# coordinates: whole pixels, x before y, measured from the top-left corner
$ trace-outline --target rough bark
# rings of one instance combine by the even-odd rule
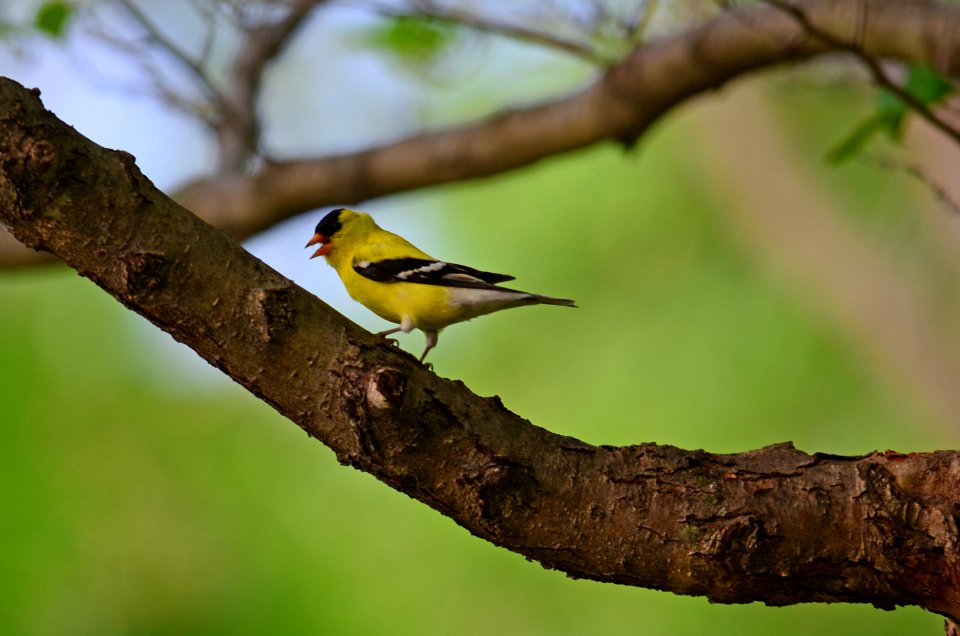
[[[383,344],[244,251],[235,241],[166,198],[139,172],[131,155],[98,147],[43,109],[37,93],[4,79],[0,83],[0,219],[23,243],[52,253],[179,340],[331,448],[341,462],[364,470],[455,520],[477,536],[574,576],[703,596],[724,603],[759,601],[779,605],[813,601],[870,603],[883,608],[911,604],[960,619],[957,518],[960,513],[960,452],[905,455],[891,452],[860,457],[809,455],[785,444],[728,456],[651,444],[601,448],[539,428],[505,409],[498,399],[474,396],[463,384],[436,377],[408,355]]]

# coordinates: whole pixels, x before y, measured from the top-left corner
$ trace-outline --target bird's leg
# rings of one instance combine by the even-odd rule
[[[397,333],[403,329],[400,327],[391,329],[374,334],[382,338],[387,342],[391,343],[395,346],[399,346],[399,342],[395,339],[386,337],[392,334]]]
[[[426,347],[418,361],[422,364],[429,351],[436,346],[438,339],[438,330],[423,330],[426,337]]]

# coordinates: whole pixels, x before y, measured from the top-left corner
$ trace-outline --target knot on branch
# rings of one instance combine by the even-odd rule
[[[253,312],[257,319],[259,336],[264,343],[276,343],[282,340],[283,336],[292,330],[298,313],[294,303],[294,299],[296,295],[295,288],[290,284],[279,288],[264,288],[256,289],[251,292],[251,297]]]
[[[366,399],[369,406],[373,409],[379,411],[397,409],[402,405],[406,387],[406,377],[396,369],[385,367],[380,367],[368,374],[366,381]]]
[[[407,379],[400,371],[387,367],[375,367],[369,371],[357,358],[359,348],[348,346],[353,350],[337,358],[331,366],[331,381],[334,388],[334,403],[330,407],[344,417],[348,426],[340,429],[337,433],[340,443],[334,445],[340,463],[368,470],[414,442],[421,434],[419,423],[414,419],[395,417],[406,393]]]
[[[917,503],[902,490],[891,473],[882,466],[875,463],[866,463],[859,470],[864,489],[860,497],[866,517],[872,521],[880,531],[880,535],[891,540],[894,534],[888,534],[883,530],[892,530],[894,526],[905,524],[909,527],[916,521],[918,514]]]
[[[146,192],[153,187],[149,180],[143,174],[137,165],[135,156],[128,152],[121,150],[110,150],[111,154],[119,161],[120,167],[130,186],[129,196],[133,198],[133,203],[134,207],[143,206],[149,204],[151,200]]]
[[[711,527],[709,536],[702,543],[702,547],[698,552],[703,555],[718,560],[727,571],[739,575],[750,570],[751,558],[759,546],[762,529],[756,518],[752,515],[739,515],[734,517],[722,520]],[[699,526],[688,526],[690,535],[695,532],[691,529]]]
[[[20,142],[18,157],[22,162],[29,176],[39,176],[46,172],[55,164],[56,156],[56,152],[52,143],[44,140],[38,140],[31,137],[26,137]]]
[[[56,163],[57,155],[54,145],[48,141],[36,139],[22,130],[7,131],[8,137],[0,142],[0,168],[7,177],[16,192],[17,210],[21,218],[28,219],[47,209],[46,201],[48,189],[36,187],[52,174]]]
[[[156,290],[163,288],[166,284],[169,277],[170,262],[164,254],[144,252],[124,255],[120,259],[124,290],[124,296],[128,299],[141,299]]]
[[[532,467],[498,455],[486,448],[478,447],[471,457],[466,458],[459,482],[475,488],[479,519],[492,531],[509,533],[522,527],[525,519],[538,508],[539,491],[540,485]]]

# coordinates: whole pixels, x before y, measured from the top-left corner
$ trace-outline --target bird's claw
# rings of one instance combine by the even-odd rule
[[[392,329],[385,331],[381,332],[377,332],[375,335],[380,338],[386,343],[395,346],[399,346],[398,339],[387,337],[399,331],[398,329]]]
[[[425,369],[432,372],[434,367],[432,363],[426,362],[421,362]]]

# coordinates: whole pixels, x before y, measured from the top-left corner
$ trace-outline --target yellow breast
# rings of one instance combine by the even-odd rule
[[[450,290],[441,286],[399,282],[393,283],[376,282],[359,275],[351,269],[341,272],[341,278],[350,296],[384,319],[399,324],[403,322],[405,317],[418,329],[427,330],[441,329],[460,320],[461,307],[450,302]]]

